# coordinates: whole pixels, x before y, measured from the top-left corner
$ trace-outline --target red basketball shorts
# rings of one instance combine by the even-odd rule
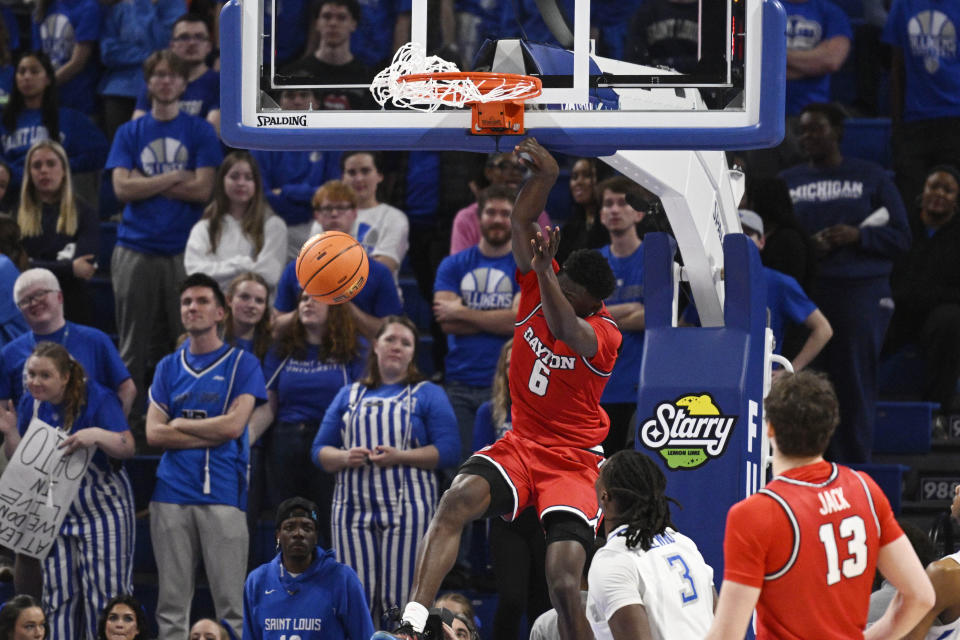
[[[580,518],[592,528],[596,528],[600,515],[595,486],[603,456],[598,453],[574,447],[546,447],[515,435],[509,430],[500,440],[476,452],[474,456],[486,459],[498,470],[513,492],[513,512],[503,516],[507,520],[512,520],[527,507],[534,505],[541,521],[548,513],[565,512]]]

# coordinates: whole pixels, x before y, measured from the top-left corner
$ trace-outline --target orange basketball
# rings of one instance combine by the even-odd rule
[[[296,264],[296,275],[303,289],[317,300],[329,304],[339,304],[349,301],[362,289],[368,280],[369,266],[367,254],[364,248],[349,234],[338,231],[327,231],[314,236],[305,242],[299,253]]]

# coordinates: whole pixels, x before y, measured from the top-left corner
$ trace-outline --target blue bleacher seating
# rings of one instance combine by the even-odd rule
[[[937,403],[923,402],[896,402],[882,401],[877,403],[877,412],[874,431],[873,452],[896,454],[927,454],[931,448],[931,428],[933,411],[939,407]]]
[[[843,155],[868,160],[879,164],[888,169],[892,167],[891,137],[891,122],[889,118],[847,118],[844,127],[844,134],[840,144]]]
[[[401,276],[399,279],[399,285],[403,301],[404,312],[414,323],[421,331],[429,329],[432,319],[432,310],[431,303],[422,296],[416,280],[412,277],[408,276]]]
[[[865,472],[875,481],[885,494],[895,515],[899,515],[901,508],[901,498],[903,491],[903,474],[909,470],[909,466],[898,464],[859,463],[848,465],[856,470]]]
[[[117,238],[117,229],[118,225],[116,222],[102,221],[99,226],[99,251],[97,257],[99,271],[109,273],[112,254]]]

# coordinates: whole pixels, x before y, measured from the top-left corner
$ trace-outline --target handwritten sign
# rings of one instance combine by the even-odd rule
[[[34,417],[0,479],[0,544],[22,554],[42,560],[47,556],[78,490],[96,449],[79,448],[68,456],[58,446],[69,435]]]

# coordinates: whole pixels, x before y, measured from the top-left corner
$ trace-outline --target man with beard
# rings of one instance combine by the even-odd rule
[[[462,461],[472,453],[474,421],[478,407],[490,398],[492,381],[501,347],[512,333],[514,324],[514,299],[519,290],[514,275],[517,267],[511,248],[511,216],[516,195],[513,189],[505,185],[493,185],[480,192],[477,209],[481,238],[478,244],[446,258],[439,264],[434,289],[433,308],[436,319],[448,340],[448,351],[445,361],[445,388],[457,418],[461,436]]]
[[[299,496],[282,501],[276,511],[276,536],[279,553],[272,561],[253,570],[246,580],[244,591],[244,618],[243,639],[262,640],[295,637],[310,640],[344,639],[349,640],[367,640],[374,631],[362,585],[353,569],[336,561],[333,553],[318,546],[318,506]]]

